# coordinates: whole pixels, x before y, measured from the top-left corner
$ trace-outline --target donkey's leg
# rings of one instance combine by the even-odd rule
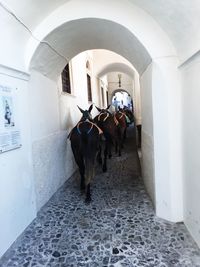
[[[88,205],[90,203],[92,199],[91,198],[90,186],[90,182],[87,186],[86,191],[86,197],[85,201]]]
[[[105,144],[104,155],[103,170],[103,172],[106,172],[107,170],[107,162],[108,148],[108,140],[104,141],[107,142]]]
[[[102,155],[101,157],[102,148],[100,144],[97,156],[97,160],[100,165],[102,164]]]
[[[78,149],[75,149],[73,145],[72,148],[74,155],[75,160],[79,168],[79,171],[81,178],[80,186],[80,190],[83,191],[85,190],[85,167],[83,158]]]
[[[125,134],[125,128],[122,128],[121,131],[121,149],[125,148],[124,147],[125,136],[126,132]]]
[[[92,159],[87,159],[87,170],[86,174],[87,172],[86,179],[86,197],[85,201],[88,205],[91,202],[92,198],[91,199],[90,183],[93,178],[94,178],[95,174],[95,157],[96,159],[95,154],[93,158],[92,156]]]
[[[118,156],[121,156],[122,144],[122,140],[119,140],[118,154]]]
[[[118,150],[118,156],[121,156],[122,142],[122,132],[121,128],[118,128],[117,134],[117,138]]]
[[[108,146],[108,155],[110,156],[108,156],[110,160],[112,157],[112,141],[110,138]]]
[[[115,152],[117,155],[118,151],[118,141],[116,139],[115,144]]]
[[[127,136],[127,127],[125,127],[123,137],[123,142],[126,140]]]
[[[83,167],[80,169],[79,167],[79,171],[81,176],[81,180],[80,187],[81,191],[84,191],[85,189],[85,177],[84,176],[85,172],[85,168],[83,164]]]

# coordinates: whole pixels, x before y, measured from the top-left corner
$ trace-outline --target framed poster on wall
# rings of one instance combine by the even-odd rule
[[[21,143],[20,132],[18,126],[17,102],[15,91],[15,89],[6,86],[0,85],[0,153],[1,153],[21,147]]]

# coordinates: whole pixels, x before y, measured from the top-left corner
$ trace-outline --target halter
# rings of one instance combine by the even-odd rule
[[[106,114],[106,117],[102,120],[105,122],[109,116],[109,114],[107,113],[100,113],[98,117],[98,121],[100,121],[102,115]]]

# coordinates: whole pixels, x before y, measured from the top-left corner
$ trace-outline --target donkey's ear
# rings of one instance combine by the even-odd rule
[[[92,103],[88,110],[89,112],[90,113],[91,113],[93,106],[93,105]]]
[[[85,111],[82,109],[77,105],[77,106],[81,112],[82,113]]]
[[[95,106],[98,111],[101,112],[102,110],[96,106]]]
[[[111,104],[110,103],[106,109],[108,110],[110,108]]]

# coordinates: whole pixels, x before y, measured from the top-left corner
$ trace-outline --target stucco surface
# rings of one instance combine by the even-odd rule
[[[59,132],[46,137],[40,140],[35,141],[32,145],[33,153],[33,163],[35,182],[36,199],[37,209],[38,210],[42,207],[57,190],[72,174],[74,172],[75,166],[69,142],[67,140],[67,135],[65,131]]]

